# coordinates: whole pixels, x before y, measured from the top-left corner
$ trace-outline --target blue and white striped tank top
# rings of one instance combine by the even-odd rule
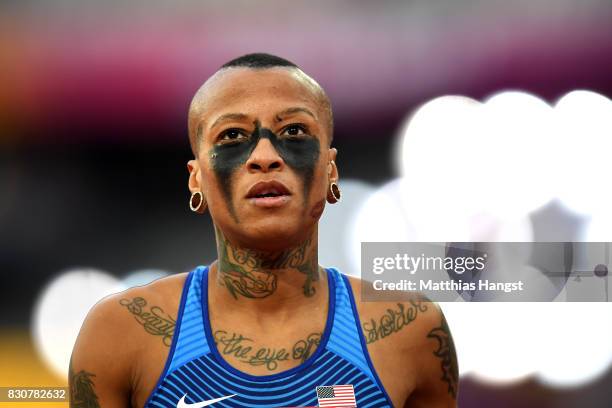
[[[214,408],[231,407],[319,407],[319,398],[330,397],[317,392],[317,387],[329,386],[318,390],[333,391],[333,385],[352,385],[357,408],[392,407],[391,401],[373,367],[360,326],[352,291],[348,279],[334,268],[327,268],[329,291],[329,302],[327,322],[318,347],[314,353],[298,366],[272,375],[257,376],[242,372],[228,364],[217,350],[211,330],[208,312],[208,266],[198,266],[187,276],[181,299],[174,336],[165,366],[156,386],[146,402],[145,407],[184,408],[197,408],[207,406]]]

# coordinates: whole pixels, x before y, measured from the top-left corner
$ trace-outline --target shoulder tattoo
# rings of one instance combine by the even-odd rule
[[[372,343],[398,332],[406,327],[417,318],[418,314],[427,311],[426,301],[420,300],[412,300],[407,304],[397,303],[397,307],[392,309],[388,308],[386,312],[378,318],[373,318],[368,321],[362,322],[362,326],[367,345]]]
[[[170,316],[159,306],[150,306],[144,298],[140,297],[135,297],[131,299],[124,298],[119,301],[120,305],[124,306],[127,310],[144,329],[149,334],[161,337],[164,345],[170,347],[176,324],[176,320]]]

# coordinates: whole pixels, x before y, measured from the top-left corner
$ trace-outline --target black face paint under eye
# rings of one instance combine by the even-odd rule
[[[305,204],[312,184],[315,167],[319,157],[319,151],[320,145],[318,139],[313,137],[278,137],[270,130],[266,128],[261,128],[256,123],[256,128],[246,141],[217,145],[212,148],[211,165],[216,174],[227,201],[230,212],[234,218],[238,222],[233,206],[231,191],[232,176],[235,170],[246,163],[261,138],[267,138],[286,164],[294,170],[303,180]]]

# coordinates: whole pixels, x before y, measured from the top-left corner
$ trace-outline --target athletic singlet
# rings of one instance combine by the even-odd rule
[[[333,390],[333,385],[352,385],[357,408],[392,407],[392,403],[374,369],[367,350],[365,340],[359,326],[359,320],[352,291],[348,279],[334,268],[327,268],[329,291],[329,304],[326,325],[316,351],[298,366],[285,371],[270,375],[257,376],[242,372],[228,364],[217,350],[211,330],[208,312],[208,266],[197,266],[186,278],[179,308],[174,336],[164,369],[156,386],[146,402],[145,407],[181,408],[210,406],[214,408],[231,407],[318,407],[317,387],[330,386],[322,391]]]

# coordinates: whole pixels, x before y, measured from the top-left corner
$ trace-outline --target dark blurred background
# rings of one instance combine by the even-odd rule
[[[248,52],[271,52],[293,61],[321,83],[331,98],[335,115],[335,140],[341,177],[378,186],[398,176],[394,160],[398,134],[407,116],[425,102],[440,95],[459,94],[480,100],[500,90],[515,89],[529,92],[551,102],[574,89],[587,89],[612,98],[612,1],[570,0],[490,1],[461,0],[292,2],[276,1],[147,1],[117,2],[21,0],[0,2],[0,249],[0,266],[3,275],[0,323],[4,357],[13,351],[39,355],[29,333],[36,303],[44,287],[61,272],[75,268],[96,268],[120,279],[135,270],[154,269],[172,273],[186,271],[215,259],[214,237],[209,217],[198,217],[189,211],[186,162],[191,158],[186,129],[186,111],[196,89],[226,61]],[[464,375],[461,407],[612,407],[611,372],[592,381],[573,388],[553,388],[530,378],[504,385],[494,385]],[[8,365],[1,370],[0,385],[59,384],[64,380],[40,372],[47,366],[32,357],[31,371],[17,375]]]

